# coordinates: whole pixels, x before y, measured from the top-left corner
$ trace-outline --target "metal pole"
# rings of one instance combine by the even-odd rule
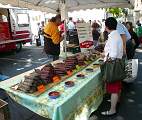
[[[67,37],[66,26],[67,17],[67,13],[66,2],[65,0],[62,0],[61,10],[62,8],[61,12],[63,9],[64,22],[64,31],[65,29],[64,33],[65,32],[64,36],[63,47],[64,45],[65,58],[67,57],[67,44],[66,43],[67,39],[66,41]]]
[[[65,59],[67,56],[67,43],[66,45],[67,38],[66,25],[66,18],[64,21],[64,28],[65,32],[64,43],[65,55]]]

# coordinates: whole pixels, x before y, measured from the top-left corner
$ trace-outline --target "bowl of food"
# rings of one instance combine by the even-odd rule
[[[100,67],[100,63],[94,63],[92,67],[95,69],[95,68],[99,68]]]
[[[80,73],[81,74],[77,74],[76,77],[79,78],[84,79],[85,77],[85,75]]]
[[[72,81],[66,81],[65,84],[66,87],[73,87],[74,86],[74,82]]]
[[[53,91],[48,94],[49,96],[49,98],[54,99],[58,98],[60,95],[61,94],[57,91]]]
[[[97,66],[101,64],[98,63],[94,63],[93,66]]]
[[[92,72],[95,71],[91,68],[87,68],[86,71],[88,72]]]
[[[101,58],[98,62],[101,64],[104,62]]]

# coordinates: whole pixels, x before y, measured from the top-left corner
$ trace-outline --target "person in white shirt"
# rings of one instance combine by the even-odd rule
[[[123,46],[123,42],[121,37],[117,30],[113,30],[108,36],[108,39],[105,46],[104,50],[105,56],[105,61],[108,54],[109,56],[109,57],[113,59],[118,58],[120,58],[121,59],[123,55],[123,48],[122,50]]]
[[[72,16],[71,18],[70,16],[69,21],[67,25],[67,27],[69,31],[73,31],[75,29],[75,25],[73,21],[72,20]]]
[[[123,41],[119,33],[116,29],[117,25],[117,22],[115,18],[111,17],[106,19],[105,24],[106,28],[105,28],[108,33],[109,33],[107,42],[106,43],[104,50],[104,61],[106,61],[107,57],[112,58],[110,59],[115,59],[117,58],[122,59],[123,53]],[[119,95],[121,91],[121,82],[119,79],[118,81],[111,83],[106,83],[106,88],[107,92],[111,94],[111,105],[110,110],[103,112],[100,114],[108,116],[113,115],[116,113],[116,108],[119,97]]]
[[[127,28],[121,23],[117,23],[117,28],[116,28],[120,35],[121,35],[125,34],[126,36],[126,41],[127,41],[131,39],[131,36]]]
[[[40,31],[40,36],[41,46],[44,46],[44,25],[45,27],[44,21],[41,22]]]
[[[121,36],[122,40],[123,40],[123,44],[124,54],[128,54],[128,50],[126,53],[126,44],[130,44],[129,43],[131,40],[131,36],[129,32],[125,26],[121,23],[118,23],[117,26],[117,28],[116,28]]]

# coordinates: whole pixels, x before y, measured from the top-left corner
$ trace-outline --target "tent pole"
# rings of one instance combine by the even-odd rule
[[[64,34],[64,39],[63,44],[65,56],[66,59],[67,56],[67,44],[66,43],[67,39],[66,41],[67,37],[66,25],[67,19],[67,14],[66,1],[64,0],[62,1],[61,10],[63,16],[64,22],[64,31],[65,29]]]
[[[66,40],[67,42],[67,37],[66,24],[66,19],[65,17],[64,24],[64,28],[65,32],[64,43],[65,55],[65,59],[67,56],[67,45]]]
[[[68,27],[66,27],[67,23],[66,25],[67,21],[67,13],[66,4],[66,0],[64,3],[65,9],[64,10],[65,18],[64,22],[65,20],[64,25],[65,30],[64,28],[65,32],[65,39],[64,37],[65,45],[65,59],[67,56],[67,32],[66,28]]]

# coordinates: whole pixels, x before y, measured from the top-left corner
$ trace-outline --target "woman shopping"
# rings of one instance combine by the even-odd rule
[[[54,17],[52,18],[51,19],[45,27],[44,30],[44,50],[46,53],[49,59],[52,59],[53,61],[59,59],[60,49],[60,42],[63,40],[64,36],[63,37],[59,31],[58,27],[61,23],[61,16],[59,14]]]
[[[120,35],[116,29],[117,25],[117,22],[115,18],[111,17],[109,18],[107,18],[105,22],[106,31],[109,33],[107,42],[106,43],[104,50],[104,61],[110,60],[111,59],[112,61],[117,60],[121,60],[123,55],[123,43],[122,39]],[[119,99],[119,95],[121,91],[121,80],[117,79],[119,80],[115,80],[117,81],[110,83],[112,82],[107,82],[108,80],[104,80],[107,81],[105,82],[106,84],[106,88],[107,92],[111,94],[111,106],[109,110],[101,113],[103,115],[104,115],[108,116],[113,115],[117,112],[116,109],[117,103]]]
[[[133,59],[135,53],[136,47],[137,49],[140,43],[137,35],[133,30],[133,26],[132,22],[126,22],[126,26],[131,36],[131,41],[130,39],[131,42],[125,46],[128,46],[126,47],[127,57],[129,59]]]
[[[96,47],[98,44],[98,42],[100,35],[99,31],[100,27],[97,23],[93,23],[92,26],[92,34],[94,43],[94,47]]]

